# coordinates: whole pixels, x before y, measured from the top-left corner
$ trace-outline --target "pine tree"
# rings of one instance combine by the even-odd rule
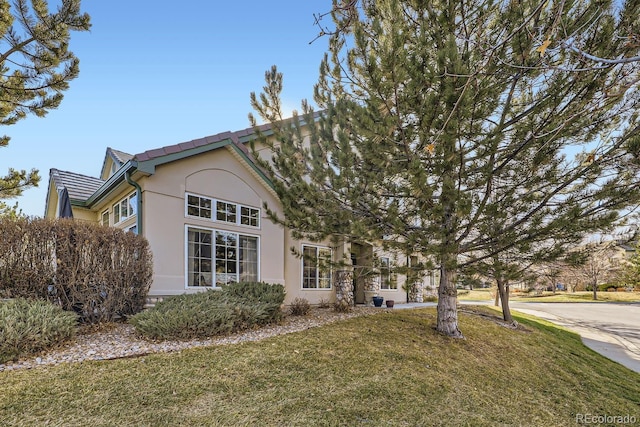
[[[309,104],[303,101],[302,114],[284,123],[280,107],[282,76],[275,67],[266,73],[267,82],[261,95],[252,94],[252,105],[261,118],[272,125],[273,134],[260,140],[272,150],[273,159],[265,163],[283,205],[284,216],[271,215],[297,235],[319,239],[332,236],[378,242],[404,253],[420,253],[435,260],[440,270],[436,330],[453,337],[461,337],[457,319],[456,278],[461,262],[469,265],[513,249],[519,252],[553,241],[575,242],[587,233],[615,225],[620,211],[640,201],[640,145],[638,107],[640,8],[636,0],[623,4],[619,12],[611,1],[433,1],[353,0],[333,3],[334,30],[321,32],[329,35],[329,50],[322,63],[313,99],[322,113],[315,115]]]
[[[68,50],[71,31],[88,31],[90,27],[90,19],[88,15],[80,12],[80,0],[62,0],[55,12],[50,12],[48,2],[43,0],[15,0],[12,6],[8,0],[0,0],[0,31],[3,35],[0,45],[0,125],[11,125],[31,114],[42,117],[50,110],[58,107],[63,97],[62,92],[68,89],[69,81],[77,77],[79,70],[79,60]],[[38,184],[40,177],[35,169],[30,171],[9,169],[8,174],[0,179],[0,199],[17,197],[26,189]],[[13,215],[18,212],[0,201],[0,211]],[[10,137],[0,135],[0,147],[7,146]]]

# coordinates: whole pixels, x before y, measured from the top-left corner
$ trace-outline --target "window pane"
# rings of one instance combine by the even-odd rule
[[[244,282],[251,282],[258,281],[258,241],[257,237],[240,236],[239,239],[240,264],[239,266],[240,280]]]
[[[120,210],[121,218],[124,219],[128,218],[129,214],[128,207],[128,201],[129,200],[125,199],[120,202]]]
[[[318,263],[318,267],[319,271],[318,276],[318,288],[331,288],[331,250],[327,248],[319,248]]]
[[[259,227],[259,210],[253,208],[242,206],[240,209],[240,220],[241,224],[255,227]]]
[[[194,216],[211,219],[211,208],[212,200],[208,198],[200,197],[191,195],[187,195],[187,215]]]
[[[238,239],[235,233],[216,231],[216,286],[237,281],[237,245]]]
[[[116,224],[121,221],[120,210],[120,206],[121,205],[117,204],[113,206],[114,220],[114,224]]]
[[[216,219],[220,221],[235,223],[237,222],[236,211],[236,205],[231,203],[221,202],[223,201],[217,201],[216,204],[217,205],[216,210]]]
[[[317,248],[308,246],[303,246],[303,288],[317,288]]]
[[[187,251],[188,257],[188,286],[212,286],[212,274],[211,267],[212,263],[211,254],[211,231],[189,228],[188,231],[188,247]]]
[[[129,198],[129,216],[131,216],[136,215],[137,211],[137,197],[135,193],[133,193]]]

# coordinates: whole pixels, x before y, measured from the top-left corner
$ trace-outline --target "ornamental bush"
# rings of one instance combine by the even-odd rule
[[[79,315],[82,322],[89,323],[111,321],[118,317],[131,315],[141,311],[144,305],[152,279],[152,257],[148,243],[144,237],[112,227],[105,227],[100,224],[69,219],[14,219],[0,218],[0,298],[23,298],[47,300],[69,311],[73,311]]]
[[[306,316],[309,312],[311,308],[309,301],[304,298],[297,297],[293,301],[289,308],[290,314],[294,316]]]
[[[23,355],[32,354],[51,347],[72,338],[75,334],[77,322],[77,315],[71,312],[67,312],[49,302],[40,300],[29,300],[22,298],[0,301],[0,363],[16,359]]]
[[[284,289],[282,285],[274,285],[263,283],[235,283],[223,287],[221,290],[210,290],[193,294],[185,294],[171,297],[156,304],[154,308],[139,313],[129,319],[130,323],[136,328],[137,333],[147,338],[156,340],[205,338],[217,335],[222,335],[279,321],[282,317],[281,307],[284,300]]]

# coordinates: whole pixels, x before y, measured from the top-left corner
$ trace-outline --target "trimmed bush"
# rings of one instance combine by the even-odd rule
[[[311,307],[307,299],[296,297],[289,308],[290,314],[294,316],[305,316],[310,312]]]
[[[210,290],[194,294],[185,294],[168,298],[150,309],[137,314],[129,320],[139,334],[147,338],[160,340],[201,338],[232,333],[238,331],[279,321],[282,317],[281,306],[284,300],[284,289],[282,285],[272,285],[264,283],[235,283],[224,287],[220,290]]]
[[[67,312],[47,301],[29,300],[23,298],[11,299],[13,300],[0,301],[0,363],[16,359],[23,355],[32,354],[56,345],[73,337],[76,331],[77,317],[74,313]]]
[[[113,320],[120,316],[129,316],[142,310],[152,279],[152,259],[148,243],[144,237],[115,228],[93,223],[68,219],[23,219],[9,220],[5,218],[0,220],[0,298],[32,298],[50,301],[66,310],[76,312],[84,323],[94,323]]]

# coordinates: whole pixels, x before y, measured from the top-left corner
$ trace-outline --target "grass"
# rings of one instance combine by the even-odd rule
[[[525,294],[509,299],[511,300],[525,302],[529,301],[542,302],[640,302],[640,292],[597,292],[597,300],[593,301],[593,293],[588,291],[587,291],[573,293],[567,292],[559,292],[555,294],[550,292],[546,292],[539,296]]]
[[[14,372],[0,372],[0,426],[103,426],[124,425],[147,426],[359,426],[420,426],[435,425],[468,426],[510,425],[543,426],[576,426],[576,414],[630,415],[640,419],[640,376],[584,347],[576,334],[526,316],[516,316],[523,327],[515,331],[498,325],[496,312],[486,307],[464,307],[460,314],[460,326],[467,339],[453,340],[434,332],[435,309],[398,310],[352,319],[296,333],[245,344],[194,349],[172,354],[157,354],[139,358],[72,364]]]
[[[640,292],[597,292],[598,301],[593,301],[593,293],[589,291],[575,292],[574,293],[561,291],[554,294],[551,292],[544,292],[540,295],[527,294],[523,293],[511,293],[509,301],[532,302],[627,302],[640,302]],[[460,291],[457,298],[462,301],[493,301],[495,298],[495,289],[476,289],[469,291]]]

